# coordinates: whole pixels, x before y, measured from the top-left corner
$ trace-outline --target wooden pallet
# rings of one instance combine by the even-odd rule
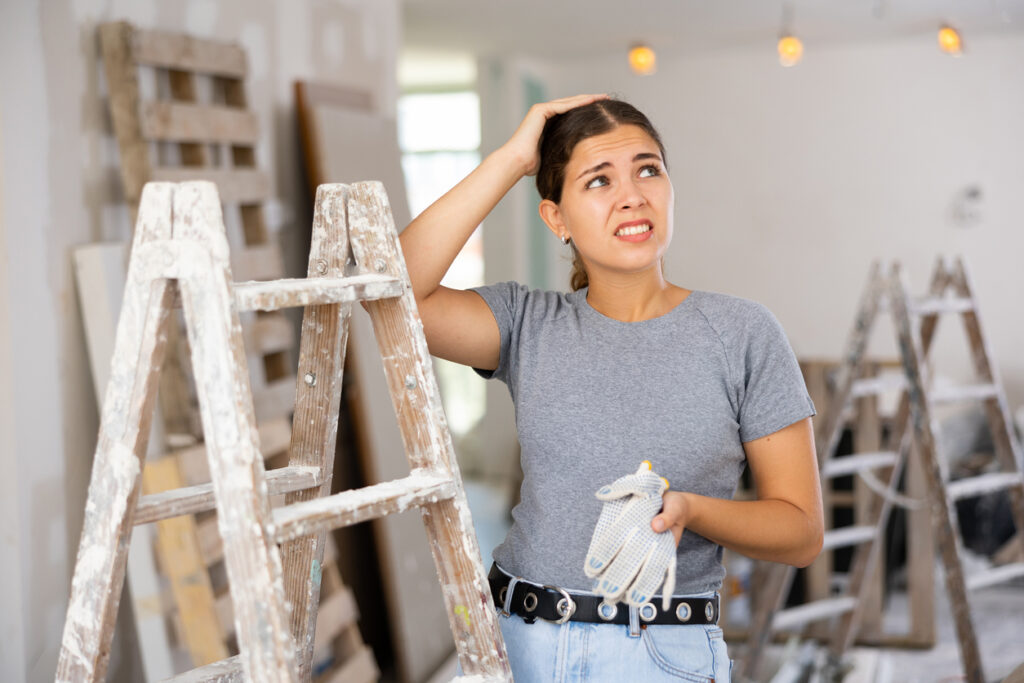
[[[121,173],[126,199],[135,207],[145,183],[155,180],[207,179],[217,184],[227,221],[233,271],[246,280],[284,277],[284,266],[280,248],[265,222],[264,204],[270,197],[270,177],[256,165],[256,145],[261,136],[256,114],[248,108],[245,84],[248,66],[244,50],[239,45],[138,28],[119,21],[99,27],[112,118],[121,153]],[[174,595],[172,615],[178,642],[186,646],[194,666],[216,661],[237,650],[222,555],[210,540],[217,537],[215,513],[207,512],[157,523],[156,551],[162,573],[170,580]],[[241,315],[256,416],[268,468],[282,466],[286,462],[294,401],[295,334],[291,323],[279,312],[254,312]],[[172,317],[160,398],[166,457],[148,463],[152,470],[143,477],[145,494],[209,481],[195,391],[184,370],[188,349],[176,316]],[[362,643],[352,609],[342,616],[337,607],[326,607],[325,614],[335,615],[321,633],[338,648],[319,649],[324,680],[344,667],[346,650],[358,651],[365,661],[367,653],[350,645]],[[351,605],[335,564],[325,564],[325,605]],[[360,680],[376,680],[375,663],[366,675]]]

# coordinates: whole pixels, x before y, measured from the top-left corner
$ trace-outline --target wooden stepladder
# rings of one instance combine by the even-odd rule
[[[953,606],[964,669],[969,681],[982,681],[980,659],[966,598],[966,589],[1003,582],[1024,574],[1024,564],[1003,566],[964,580],[961,547],[954,501],[1004,488],[1013,488],[1014,521],[1018,528],[1024,528],[1024,508],[1021,504],[1022,469],[1019,447],[1012,432],[1005,397],[981,331],[973,291],[962,259],[953,264],[938,260],[926,298],[912,301],[899,264],[893,264],[885,274],[880,263],[873,264],[837,378],[835,395],[815,437],[823,486],[833,478],[857,474],[876,491],[860,524],[827,530],[823,549],[856,546],[843,593],[782,610],[796,570],[789,566],[774,565],[764,588],[773,599],[763,601],[753,616],[746,656],[737,673],[743,678],[755,675],[764,646],[773,631],[827,621],[831,664],[834,668],[857,635],[881,549],[881,542],[893,505],[909,507],[919,503],[899,494],[898,487],[912,449],[923,464],[934,526],[946,570],[947,589]],[[948,467],[935,446],[938,427],[929,409],[933,404],[983,399],[1003,471],[965,480],[949,482]],[[962,313],[980,384],[940,390],[933,388],[927,376],[926,361],[941,313]],[[855,399],[878,395],[896,389],[902,391],[892,430],[882,450],[835,457],[840,438]],[[872,328],[880,310],[891,311],[904,372],[902,377],[861,379]],[[919,327],[910,317],[919,317]]]
[[[379,183],[323,186],[318,190],[307,279],[232,284],[219,199],[213,183],[150,183],[143,192],[105,401],[56,678],[62,681],[104,679],[133,525],[216,508],[228,572],[240,655],[184,674],[187,680],[309,680],[320,585],[320,569],[327,530],[419,507],[429,537],[456,646],[464,672],[475,680],[512,680],[423,333],[384,190]],[[410,467],[407,477],[329,496],[347,330],[353,302],[363,302],[373,323]],[[171,310],[180,292],[213,482],[139,498],[140,480]],[[260,452],[238,312],[271,310],[304,305],[294,425],[287,467],[265,472]],[[270,496],[286,493],[286,505],[271,511]]]
[[[973,284],[963,259],[958,258],[952,263],[939,260],[932,286],[936,296],[920,302],[910,300],[902,271],[895,264],[890,277],[890,303],[897,326],[910,403],[914,437],[921,455],[929,491],[929,504],[944,570],[946,587],[951,606],[965,679],[972,683],[985,682],[979,647],[967,595],[969,591],[1006,582],[1024,576],[1024,561],[974,572],[968,577],[961,561],[963,545],[955,505],[956,501],[1002,490],[1009,490],[1012,516],[1019,542],[1024,544],[1024,457],[1014,433],[1007,402],[990,347],[983,334]],[[937,438],[938,423],[932,409],[936,404],[980,400],[983,404],[995,447],[998,470],[951,482],[949,462],[942,456]],[[924,360],[924,324],[920,338],[911,320],[912,315],[923,316],[923,321],[934,319],[941,313],[960,313],[968,341],[978,383],[942,390],[930,389],[929,369]],[[941,297],[949,289],[953,297]]]

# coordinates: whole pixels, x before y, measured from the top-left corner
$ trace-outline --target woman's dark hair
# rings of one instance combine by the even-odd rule
[[[585,139],[609,132],[622,125],[634,125],[645,131],[656,142],[667,169],[667,160],[664,146],[657,131],[646,116],[630,104],[617,99],[603,99],[554,116],[547,120],[539,142],[540,165],[536,178],[536,185],[542,199],[548,199],[556,203],[560,202],[565,180],[565,169],[577,144]],[[569,285],[575,291],[587,286],[588,280],[580,254],[573,243],[573,267]]]

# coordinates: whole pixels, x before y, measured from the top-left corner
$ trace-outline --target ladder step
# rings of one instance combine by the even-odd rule
[[[880,395],[895,390],[901,390],[905,388],[906,382],[905,377],[900,374],[887,374],[876,377],[859,379],[852,382],[850,396],[852,398],[858,398],[866,396]]]
[[[404,478],[381,483],[279,508],[273,511],[274,538],[281,543],[324,530],[351,525],[454,497],[458,488],[452,478],[419,472]]]
[[[402,295],[404,288],[402,281],[395,277],[373,274],[365,274],[342,278],[317,278],[287,279],[271,281],[256,281],[235,283],[233,287],[236,308],[240,311],[266,311],[311,305],[332,304],[397,297]]]
[[[1007,582],[1018,577],[1024,577],[1024,562],[1018,562],[984,570],[966,579],[966,585],[969,590],[973,590],[989,586]]]
[[[998,396],[998,386],[993,383],[982,383],[978,384],[964,385],[933,389],[930,393],[930,398],[935,404],[974,400],[983,400]]]
[[[150,523],[186,514],[193,514],[214,509],[216,505],[212,482],[142,496],[137,506],[134,521],[136,525]],[[277,495],[312,488],[320,484],[318,467],[284,467],[265,472],[269,495]]]
[[[1024,485],[1024,478],[1020,473],[1012,472],[995,472],[957,480],[947,483],[947,493],[953,501],[978,496],[984,494],[1009,488]]]
[[[824,535],[822,551],[842,547],[856,545],[870,541],[875,537],[876,531],[876,527],[871,525],[860,525],[856,526],[848,526],[835,529],[827,530]]]
[[[245,679],[242,663],[239,654],[235,656],[199,667],[169,678],[163,679],[163,683],[243,683]]]
[[[924,316],[929,315],[935,315],[941,313],[961,313],[975,310],[975,305],[973,299],[960,297],[953,298],[937,297],[925,297],[912,301],[909,312],[914,315]]]
[[[845,596],[814,601],[800,606],[778,611],[773,618],[772,625],[772,630],[785,630],[811,622],[835,616],[852,610],[856,606],[857,598],[852,596]]]
[[[880,452],[867,452],[832,458],[823,465],[821,474],[824,478],[829,479],[850,475],[861,471],[893,466],[897,459],[898,453],[890,451],[882,451]]]

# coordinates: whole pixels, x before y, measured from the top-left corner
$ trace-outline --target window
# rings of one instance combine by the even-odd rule
[[[479,99],[476,93],[471,91],[436,93],[411,93],[398,98],[398,131],[410,213],[415,217],[472,171],[480,162],[480,128]],[[485,411],[485,382],[471,368],[435,358],[435,365],[450,429],[456,437],[466,435],[478,423]],[[446,286],[463,289],[483,284],[483,256],[481,231],[479,226],[455,260],[442,282]]]

